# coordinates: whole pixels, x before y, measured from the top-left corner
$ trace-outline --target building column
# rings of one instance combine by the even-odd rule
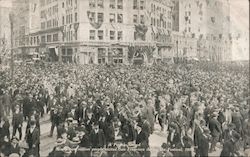
[[[59,46],[58,49],[58,54],[59,60],[58,58],[59,63],[62,63],[62,46]]]

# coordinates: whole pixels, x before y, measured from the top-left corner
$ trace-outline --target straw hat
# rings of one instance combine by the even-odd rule
[[[71,148],[67,146],[66,146],[61,150],[66,154],[71,154],[72,152]]]
[[[20,155],[16,153],[13,153],[8,156],[10,157],[20,157]]]

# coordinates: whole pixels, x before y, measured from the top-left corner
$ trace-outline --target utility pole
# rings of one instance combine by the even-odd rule
[[[13,14],[12,11],[9,15],[10,24],[11,32],[10,36],[11,38],[11,79],[13,83],[14,69],[14,58],[13,54],[14,56],[13,51]]]

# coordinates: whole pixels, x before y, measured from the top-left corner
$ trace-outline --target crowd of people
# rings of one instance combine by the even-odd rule
[[[197,63],[178,65],[129,66],[121,65],[76,65],[40,63],[41,64],[29,65],[25,64],[15,67],[14,77],[12,79],[9,70],[1,71],[0,78],[0,150],[1,156],[40,156],[40,118],[49,113],[51,122],[50,137],[56,136],[56,146],[48,156],[54,157],[59,156],[91,156],[80,149],[85,148],[93,149],[106,148],[123,148],[127,149],[119,156],[150,156],[150,148],[149,137],[154,133],[156,122],[160,125],[161,131],[167,133],[166,137],[158,156],[190,156],[194,155],[198,157],[205,156],[219,148],[218,144],[222,145],[221,156],[240,156],[240,149],[247,150],[250,143],[250,126],[248,97],[249,77],[248,66],[243,66],[208,63]],[[114,156],[115,152],[103,151],[97,151],[99,156]],[[145,149],[145,151],[131,152],[129,148],[136,148]],[[27,121],[27,127],[24,134],[22,131],[24,121]],[[18,132],[19,137],[15,136]]]

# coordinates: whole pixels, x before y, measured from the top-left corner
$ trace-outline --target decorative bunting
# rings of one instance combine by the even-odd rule
[[[99,29],[102,25],[103,24],[103,20],[99,21],[96,22],[95,20],[91,20],[91,16],[90,18],[91,12],[89,11],[87,11],[87,15],[91,25],[93,27],[96,29]]]
[[[145,40],[145,37],[148,30],[148,27],[145,25],[135,25],[135,26],[136,40],[137,38],[137,37],[143,40]]]

